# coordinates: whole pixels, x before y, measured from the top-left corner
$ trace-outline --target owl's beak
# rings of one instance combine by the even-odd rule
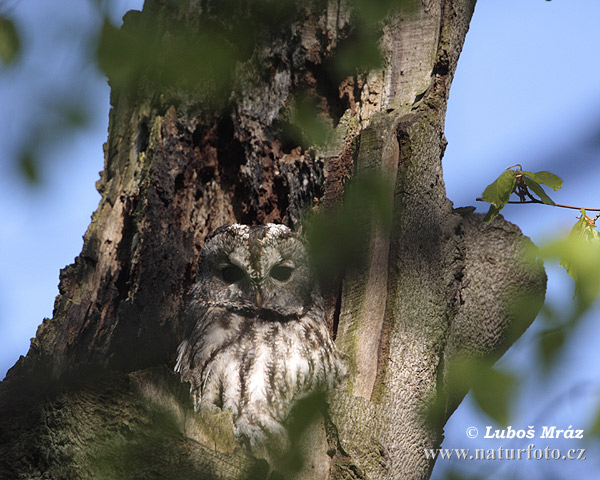
[[[262,308],[263,298],[261,290],[259,288],[256,290],[255,297],[255,303],[256,305],[259,309]]]

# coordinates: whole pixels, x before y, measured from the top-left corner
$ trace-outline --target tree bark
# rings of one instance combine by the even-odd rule
[[[423,449],[440,447],[443,424],[467,392],[447,392],[448,369],[453,360],[464,356],[494,362],[530,324],[543,302],[546,279],[542,264],[524,254],[530,243],[517,228],[499,217],[489,225],[469,209],[454,210],[445,195],[441,161],[445,146],[443,127],[449,89],[476,0],[423,0],[416,9],[395,11],[384,23],[380,43],[384,66],[334,81],[325,68],[337,49],[352,33],[353,16],[345,2],[316,3],[297,9],[292,20],[270,32],[258,32],[250,60],[238,62],[225,100],[213,95],[218,86],[154,88],[140,82],[133,93],[113,77],[112,107],[104,168],[97,186],[102,198],[86,234],[82,254],[62,272],[53,318],[42,323],[26,357],[21,357],[0,386],[2,478],[277,478],[272,466],[243,452],[234,442],[229,414],[194,414],[186,388],[172,372],[177,347],[190,327],[185,321],[186,295],[194,280],[196,261],[205,236],[222,224],[281,222],[300,229],[305,210],[337,211],[349,178],[377,171],[392,185],[386,200],[394,208],[391,229],[367,212],[359,212],[367,261],[324,289],[332,334],[348,358],[351,374],[347,383],[330,396],[330,409],[306,432],[303,444],[305,463],[295,478],[367,479],[428,478],[434,465]],[[234,26],[247,13],[240,1],[224,21],[216,2],[148,0],[142,13],[126,15],[123,32],[134,34],[143,26],[155,30],[160,44],[175,35],[177,24],[194,30],[201,18]],[[282,128],[294,106],[293,95],[300,88],[316,97],[320,116],[336,130],[327,147],[309,148],[289,139]],[[441,424],[427,422],[426,409],[437,398],[445,398]]]

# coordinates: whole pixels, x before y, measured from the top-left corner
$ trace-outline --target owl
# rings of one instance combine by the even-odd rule
[[[175,368],[182,380],[189,382],[195,410],[219,408],[232,411],[234,433],[239,442],[253,451],[263,448],[270,441],[286,438],[285,423],[295,402],[311,394],[325,392],[335,387],[344,377],[346,372],[343,356],[337,349],[329,334],[321,296],[311,275],[306,248],[301,239],[285,226],[277,224],[254,226],[235,224],[220,227],[207,237],[199,259],[197,281],[192,290],[189,314],[195,326],[190,336],[180,344]]]

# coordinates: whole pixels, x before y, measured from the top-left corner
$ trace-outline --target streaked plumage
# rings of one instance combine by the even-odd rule
[[[282,225],[269,224],[255,227],[235,224],[219,228],[208,237],[200,256],[197,282],[193,290],[190,314],[196,323],[193,332],[179,347],[176,369],[184,381],[189,381],[195,409],[212,408],[230,409],[233,415],[235,436],[244,444],[253,449],[261,448],[271,438],[285,438],[285,422],[295,401],[312,393],[330,390],[344,377],[345,368],[341,356],[330,337],[324,315],[322,299],[311,277],[305,246],[292,231]]]

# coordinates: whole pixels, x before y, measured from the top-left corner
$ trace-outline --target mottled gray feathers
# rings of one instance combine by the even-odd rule
[[[330,337],[324,315],[322,299],[311,277],[306,249],[301,240],[285,226],[270,224],[253,227],[235,224],[221,227],[208,236],[200,256],[197,282],[193,289],[189,311],[195,326],[190,336],[179,345],[176,368],[183,381],[189,381],[195,409],[218,407],[232,412],[236,437],[251,449],[260,449],[269,441],[285,439],[285,423],[295,402],[312,393],[325,392],[335,387],[345,375],[343,360]]]

